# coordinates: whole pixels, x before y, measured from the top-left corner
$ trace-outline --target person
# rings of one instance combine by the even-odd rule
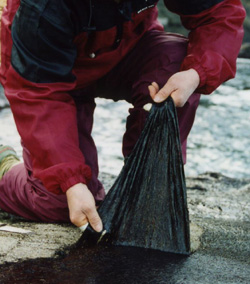
[[[9,146],[1,146],[0,157],[2,176],[0,183],[0,209],[19,215],[30,220],[50,222],[70,222],[81,228],[88,222],[97,231],[102,231],[103,225],[95,207],[104,199],[105,193],[101,183],[98,179],[97,151],[91,135],[96,97],[110,98],[115,101],[123,99],[132,104],[126,124],[126,131],[123,138],[123,157],[129,156],[142,130],[147,114],[142,106],[151,102],[159,103],[171,95],[176,104],[184,164],[186,160],[186,148],[187,138],[192,126],[201,94],[210,94],[223,82],[233,77],[236,71],[236,59],[242,42],[245,11],[240,0],[203,0],[197,1],[165,0],[165,7],[181,16],[182,24],[190,31],[188,39],[180,35],[166,33],[157,19],[157,0],[40,0],[9,0],[2,16],[1,44],[2,48],[1,81],[12,110],[23,148],[23,163],[19,162],[14,150]]]

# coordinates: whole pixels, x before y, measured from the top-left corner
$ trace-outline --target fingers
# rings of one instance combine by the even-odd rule
[[[165,84],[165,86],[164,87],[160,89],[158,84],[154,82],[148,87],[150,95],[154,101],[154,102],[159,103],[160,103],[167,99],[175,89],[171,84]]]
[[[100,232],[103,230],[103,225],[100,217],[98,213],[95,208],[95,207],[93,208],[85,209],[85,213],[88,220],[91,226],[95,231]]]
[[[66,193],[68,204],[71,222],[76,226],[80,228],[86,224],[89,223],[94,230],[98,232],[102,231],[103,227],[101,219],[96,209],[95,202],[94,198],[92,194],[88,189],[86,185],[80,183],[75,185],[68,189]]]
[[[86,228],[89,223],[93,229],[98,232],[101,232],[103,229],[103,225],[100,217],[95,207],[92,207],[88,205],[86,206],[82,206],[81,210],[71,212],[70,217],[71,222],[76,226],[80,228],[83,228],[86,224]]]
[[[174,74],[169,78],[164,86],[160,89],[157,83],[154,82],[148,87],[150,95],[155,103],[160,103],[164,101],[171,95],[175,103],[176,107],[182,107],[197,88],[200,82],[200,77],[196,70],[190,69],[185,71],[181,71]]]

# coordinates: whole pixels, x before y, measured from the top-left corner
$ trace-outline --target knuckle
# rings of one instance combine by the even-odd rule
[[[75,224],[76,226],[78,222],[78,220],[77,216],[73,214],[74,215],[70,215],[70,219],[71,223]]]
[[[162,97],[166,97],[167,96],[167,92],[163,89],[159,90],[158,94]]]
[[[87,215],[92,213],[93,209],[94,208],[90,205],[87,205],[84,207],[84,211]]]
[[[70,219],[71,223],[72,223],[78,227],[82,225],[83,223],[87,223],[88,221],[85,215],[86,214],[77,215],[79,214],[72,214],[71,216],[70,214]]]
[[[167,83],[168,83],[170,87],[172,87],[176,85],[176,81],[177,83],[178,81],[175,76],[171,76],[173,77],[170,77]]]
[[[96,215],[91,216],[90,221],[93,225],[97,225],[100,221],[100,219],[98,215],[99,214],[94,214]]]

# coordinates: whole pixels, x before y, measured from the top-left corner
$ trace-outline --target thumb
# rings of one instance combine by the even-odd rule
[[[96,209],[95,208],[86,212],[85,213],[89,222],[91,226],[95,231],[100,232],[103,230],[103,225],[100,217]]]
[[[164,85],[164,87],[159,90],[156,94],[154,98],[154,100],[156,103],[160,103],[166,100],[176,89],[173,85],[168,82]]]

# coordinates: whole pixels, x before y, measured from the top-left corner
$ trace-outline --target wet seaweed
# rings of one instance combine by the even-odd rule
[[[190,251],[189,221],[187,205],[186,189],[180,142],[177,116],[175,107],[172,99],[168,98],[163,104],[154,104],[151,109],[143,131],[132,153],[126,162],[120,174],[101,205],[98,210],[103,222],[106,234],[94,232],[89,225],[83,234],[78,243],[84,246],[98,243],[104,245],[114,245],[129,246],[160,250],[166,252],[188,255]]]

